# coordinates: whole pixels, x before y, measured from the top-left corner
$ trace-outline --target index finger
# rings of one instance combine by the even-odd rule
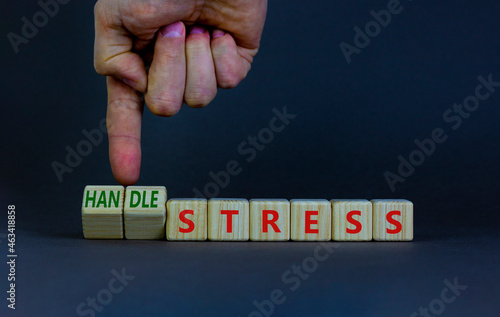
[[[132,185],[136,183],[139,177],[141,161],[141,127],[144,104],[143,98],[141,94],[122,82],[112,77],[107,77],[108,95],[107,123],[109,143],[109,151],[110,161],[113,173],[117,181],[123,185]]]

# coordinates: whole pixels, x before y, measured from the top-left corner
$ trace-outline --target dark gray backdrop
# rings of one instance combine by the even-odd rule
[[[415,241],[411,243],[336,243],[337,249],[327,260],[318,264],[295,291],[281,276],[313,255],[317,243],[185,243],[82,240],[80,211],[81,197],[85,184],[115,184],[108,162],[107,139],[92,147],[92,152],[59,181],[51,165],[54,161],[64,164],[68,146],[74,149],[85,137],[81,131],[97,129],[106,112],[105,80],[93,70],[93,1],[70,1],[15,54],[7,34],[21,34],[24,16],[31,20],[40,8],[36,1],[5,2],[0,14],[2,91],[1,188],[0,256],[7,255],[6,206],[15,203],[17,212],[17,311],[7,310],[7,301],[2,299],[1,316],[77,316],[77,307],[89,297],[104,296],[114,270],[136,276],[96,315],[101,316],[248,316],[255,308],[253,302],[269,299],[272,289],[282,289],[287,300],[274,308],[273,316],[407,316],[430,304],[442,316],[498,316],[498,240],[498,181],[500,92],[493,93],[455,130],[443,120],[443,113],[475,92],[479,76],[499,81],[500,30],[498,24],[500,5],[495,1],[402,1],[402,11],[348,63],[339,46],[342,41],[353,45],[356,26],[362,28],[373,19],[369,11],[385,9],[389,1],[271,1],[260,52],[247,79],[235,90],[221,92],[212,104],[203,110],[186,108],[173,118],[156,118],[146,109],[143,130],[143,161],[140,185],[166,185],[169,198],[194,196],[193,188],[203,189],[211,180],[209,173],[222,170],[231,159],[240,162],[242,170],[217,197],[350,198],[407,198],[415,203]],[[383,175],[387,171],[397,173],[400,155],[406,158],[417,148],[413,140],[424,140],[441,127],[448,138],[392,192]],[[249,162],[237,151],[240,144],[267,127],[275,109],[286,108],[297,117]],[[454,278],[468,287],[451,303],[440,306],[441,293]],[[2,292],[7,291],[8,265],[0,265]]]

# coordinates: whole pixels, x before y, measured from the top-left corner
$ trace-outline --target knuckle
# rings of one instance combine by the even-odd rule
[[[155,16],[161,9],[164,4],[164,1],[158,0],[146,0],[144,1],[132,1],[131,3],[132,7],[133,5],[132,12],[138,16],[146,18]]]
[[[239,83],[244,79],[231,73],[227,73],[222,75],[220,81],[219,79],[219,84],[220,88],[225,89],[231,89],[237,87]]]
[[[185,103],[189,106],[195,108],[202,108],[208,105],[215,97],[216,93],[216,89],[195,89],[188,92],[186,92],[185,99]]]
[[[164,58],[168,60],[180,60],[184,58],[185,58],[185,53],[183,49],[180,49],[176,47],[170,49],[162,50],[161,55],[163,55]],[[176,40],[178,39],[173,39]]]
[[[108,108],[106,121],[106,125],[109,135],[113,135],[117,131],[120,129],[119,120],[117,120],[121,113],[130,113],[130,111],[136,111],[142,108],[142,105],[140,105],[140,101],[132,98],[122,98],[113,100],[108,103]]]
[[[182,105],[182,101],[179,101],[174,98],[167,96],[159,96],[155,97],[151,97],[147,98],[146,102],[149,108],[152,113],[158,116],[165,117],[169,117],[173,116],[178,113]]]
[[[196,108],[202,108],[207,106],[211,101],[211,99],[204,97],[199,97],[191,96],[185,98],[185,102],[189,107]]]
[[[135,110],[137,107],[138,100],[137,100],[130,98],[119,98],[121,99],[117,99],[110,101],[109,106],[111,109],[115,109],[119,110],[124,109],[131,110]]]

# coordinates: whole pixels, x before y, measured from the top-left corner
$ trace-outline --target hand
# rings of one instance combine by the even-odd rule
[[[144,100],[152,112],[159,116],[171,116],[177,113],[184,102],[191,107],[203,107],[212,101],[217,92],[217,87],[232,88],[238,85],[250,70],[253,57],[257,54],[266,14],[267,0],[99,0],[95,7],[95,68],[99,74],[107,76],[108,96],[107,123],[108,127],[110,160],[114,176],[123,185],[133,185],[139,178],[141,158],[140,136]]]

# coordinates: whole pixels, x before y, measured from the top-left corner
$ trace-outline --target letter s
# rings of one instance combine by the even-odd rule
[[[393,215],[401,216],[401,211],[392,211],[388,213],[386,217],[387,222],[395,226],[395,229],[390,229],[388,228],[386,229],[388,234],[396,234],[402,231],[402,227],[401,223],[393,218],[392,219]]]
[[[194,231],[195,227],[194,222],[186,217],[187,214],[194,215],[194,211],[192,210],[183,210],[179,215],[179,220],[188,225],[188,227],[186,228],[179,227],[179,232],[182,233],[189,233]]]
[[[354,225],[355,227],[355,229],[350,229],[346,227],[346,233],[352,234],[356,234],[360,232],[362,230],[362,226],[360,222],[352,217],[355,215],[361,216],[361,211],[354,210],[349,212],[346,217],[348,222]]]

